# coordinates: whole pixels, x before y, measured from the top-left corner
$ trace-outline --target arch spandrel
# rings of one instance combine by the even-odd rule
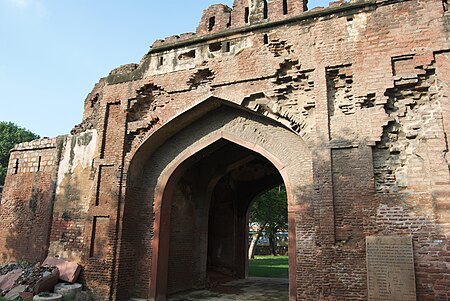
[[[297,290],[291,290],[291,300],[366,300],[376,289],[367,284],[367,275],[376,271],[365,264],[367,236],[412,235],[416,271],[410,278],[415,278],[414,298],[432,300],[450,296],[437,275],[450,274],[445,255],[449,242],[435,237],[448,235],[448,200],[450,195],[448,145],[450,112],[447,94],[450,70],[448,1],[396,0],[333,2],[329,7],[302,14],[306,1],[276,0],[235,0],[232,11],[220,5],[206,10],[197,34],[188,33],[155,42],[139,64],[130,64],[115,69],[95,86],[85,102],[82,122],[72,130],[72,137],[82,137],[87,130],[97,130],[99,139],[90,143],[98,149],[86,155],[86,172],[70,171],[70,206],[58,206],[56,173],[67,169],[65,156],[81,155],[66,136],[50,141],[46,139],[19,146],[12,153],[3,193],[1,227],[12,231],[0,231],[0,258],[23,259],[35,257],[25,238],[34,233],[41,237],[42,255],[50,243],[50,253],[60,256],[68,252],[80,252],[87,287],[112,300],[124,300],[135,295],[147,299],[152,270],[152,240],[158,238],[157,225],[153,225],[155,191],[170,179],[178,163],[193,159],[214,147],[221,147],[221,141],[247,149],[259,159],[268,157],[287,182],[291,201],[289,220],[295,227],[295,275]],[[87,208],[87,214],[80,216],[79,208]],[[38,212],[39,223],[22,222],[35,219]],[[28,202],[34,205],[24,211],[22,207]],[[144,291],[126,290],[134,285]],[[13,224],[10,217],[19,217]]]
[[[153,277],[164,277],[164,273],[158,270],[158,249],[165,244],[159,241],[162,237],[160,231],[164,224],[162,216],[169,205],[163,203],[163,197],[167,189],[171,189],[170,180],[177,172],[180,166],[198,155],[207,148],[218,146],[222,143],[230,143],[238,145],[265,158],[272,163],[281,176],[287,188],[289,204],[290,219],[293,243],[298,235],[304,236],[298,228],[294,226],[300,215],[310,215],[314,213],[310,210],[314,201],[313,185],[312,156],[311,151],[305,142],[294,132],[282,125],[266,117],[236,106],[223,105],[221,100],[213,100],[212,106],[206,110],[200,107],[200,112],[195,112],[197,107],[186,113],[195,115],[197,119],[185,124],[186,116],[178,132],[174,133],[178,119],[176,118],[148,137],[135,154],[128,169],[127,188],[125,199],[125,221],[127,213],[126,207],[130,204],[135,208],[142,206],[151,206],[155,222],[148,226],[152,228],[152,263],[147,267],[151,272]],[[292,278],[296,278],[294,268]],[[158,142],[159,137],[166,139]],[[167,131],[170,135],[158,131]],[[315,241],[313,235],[309,241]],[[294,253],[296,249],[293,244],[292,249]],[[296,280],[292,280],[292,287]],[[295,258],[295,254],[290,257]],[[314,218],[311,216],[306,219]]]
[[[161,160],[167,168],[159,174],[164,174],[175,169],[172,163],[189,157],[203,148],[220,139],[224,139],[243,146],[260,154],[267,158],[282,172],[293,175],[304,174],[296,185],[303,186],[312,186],[312,153],[303,139],[286,127],[265,116],[261,116],[244,108],[229,104],[222,100],[215,98],[210,98],[190,110],[178,116],[148,135],[134,152],[129,154],[130,162],[127,170],[132,171],[134,163],[143,168],[141,162],[147,162],[147,158],[151,156],[163,144],[172,145],[171,150],[165,151],[166,156],[177,148],[183,147],[184,151],[179,153],[173,153],[172,161]],[[179,142],[185,142],[176,139],[177,133],[173,133],[178,129],[181,133],[185,129],[181,126],[193,127],[192,136],[181,146]],[[218,122],[214,118],[215,111],[229,111],[223,114],[224,120]],[[194,116],[190,126],[187,121],[191,117],[187,115]],[[209,124],[202,128],[201,124]]]
[[[296,136],[301,140],[312,144],[310,134],[293,128],[293,123],[288,116],[282,116],[261,108],[261,105],[255,105],[255,100],[267,107],[270,106],[271,99],[263,93],[256,93],[244,98],[241,100],[229,100],[214,96],[210,96],[205,99],[190,106],[181,112],[169,114],[163,113],[169,116],[167,120],[162,121],[149,126],[145,131],[142,131],[136,139],[129,138],[130,142],[129,149],[125,161],[125,171],[130,167],[137,158],[153,152],[162,142],[167,140],[184,127],[192,123],[206,115],[210,112],[220,107],[230,107],[253,115],[258,116],[267,122],[278,125],[293,133],[292,137]],[[153,143],[146,143],[151,139]],[[228,135],[225,131],[223,135]]]

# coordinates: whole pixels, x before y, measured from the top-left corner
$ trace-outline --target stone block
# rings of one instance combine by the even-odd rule
[[[77,293],[74,299],[74,301],[92,301],[93,299],[93,298],[90,293],[89,293],[85,291],[80,291],[82,292]]]
[[[53,290],[59,279],[59,270],[56,268],[49,274],[38,280],[33,289],[34,293],[37,294],[42,292],[46,292],[53,291]]]
[[[70,262],[62,259],[50,257],[47,257],[43,263],[43,265],[54,266],[58,268],[59,270],[59,279],[70,283],[74,283],[77,279],[81,271],[81,266],[78,264],[74,262]]]
[[[20,294],[19,292],[19,296],[22,300],[26,301],[30,301],[33,300],[33,293],[31,292],[21,292]]]
[[[33,301],[46,301],[61,300],[63,296],[59,294],[53,293],[47,293],[49,294],[45,294],[37,295],[33,297]]]
[[[5,275],[0,276],[0,290],[5,291],[11,290],[14,286],[15,281],[19,278],[22,272],[22,269],[19,269],[11,271]]]
[[[25,292],[25,290],[29,287],[26,285],[20,285],[18,286],[17,286],[12,289],[6,294],[4,298],[7,300],[14,300],[19,297],[21,293]]]
[[[78,283],[71,284],[65,283],[59,283],[55,286],[54,291],[54,292],[60,294],[64,296],[72,297],[72,298],[76,296],[77,294],[78,293],[82,291],[82,285]]]

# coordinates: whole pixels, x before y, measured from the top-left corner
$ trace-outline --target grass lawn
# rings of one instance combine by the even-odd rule
[[[255,256],[255,258],[250,260],[249,265],[249,277],[261,277],[284,278],[288,278],[288,256]]]

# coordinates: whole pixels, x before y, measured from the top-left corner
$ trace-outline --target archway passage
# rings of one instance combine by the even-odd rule
[[[281,176],[276,168],[265,158],[253,151],[226,140],[222,139],[211,145],[187,160],[179,168],[183,172],[177,172],[168,185],[174,187],[173,192],[164,192],[171,195],[170,232],[170,242],[168,250],[168,264],[167,291],[168,295],[181,291],[209,287],[235,279],[242,279],[246,277],[247,267],[247,249],[248,245],[247,218],[248,209],[253,199],[264,190],[282,182]],[[166,196],[162,202],[170,200]]]
[[[290,258],[289,294],[295,296],[297,284],[296,231],[301,228],[295,225],[301,216],[296,211],[298,202],[303,199],[309,202],[312,176],[311,154],[302,139],[281,125],[265,117],[256,115],[235,107],[225,106],[216,107],[202,116],[194,109],[192,115],[198,118],[178,129],[179,122],[155,133],[158,139],[149,138],[134,156],[133,161],[128,171],[119,259],[118,276],[119,283],[118,296],[148,298],[152,300],[165,300],[168,295],[181,291],[200,289],[227,281],[246,277],[248,262],[247,256],[248,236],[247,212],[251,202],[257,195],[271,187],[282,183],[286,185],[289,203],[289,244],[293,254]],[[292,143],[288,149],[285,143],[288,140]]]

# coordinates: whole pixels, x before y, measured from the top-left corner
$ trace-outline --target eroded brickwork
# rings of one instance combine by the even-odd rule
[[[334,2],[327,8],[306,10],[306,1],[276,0],[235,0],[232,8],[218,4],[205,9],[196,32],[156,41],[140,63],[120,66],[98,82],[84,103],[83,121],[59,144],[52,140],[18,147],[12,152],[0,210],[0,225],[6,229],[0,236],[0,249],[2,261],[36,256],[28,253],[21,237],[39,237],[39,259],[48,253],[82,262],[86,286],[94,290],[99,299],[124,300],[130,297],[157,299],[182,289],[202,288],[218,270],[233,278],[245,274],[244,226],[247,207],[255,193],[274,184],[286,183],[289,201],[289,230],[290,300],[367,300],[367,278],[365,237],[371,235],[409,235],[413,237],[417,299],[447,301],[449,297],[450,187],[448,139],[450,124],[450,19],[446,1],[427,0]],[[234,227],[220,227],[215,224],[223,220]],[[219,235],[208,237],[208,229]]]
[[[0,218],[1,222],[0,243],[2,251],[1,260],[7,262],[17,259],[33,261],[40,261],[44,260],[49,248],[49,238],[52,221],[52,212],[55,194],[58,165],[64,138],[60,137],[55,139],[45,139],[18,144],[11,152],[5,185],[0,205]]]

